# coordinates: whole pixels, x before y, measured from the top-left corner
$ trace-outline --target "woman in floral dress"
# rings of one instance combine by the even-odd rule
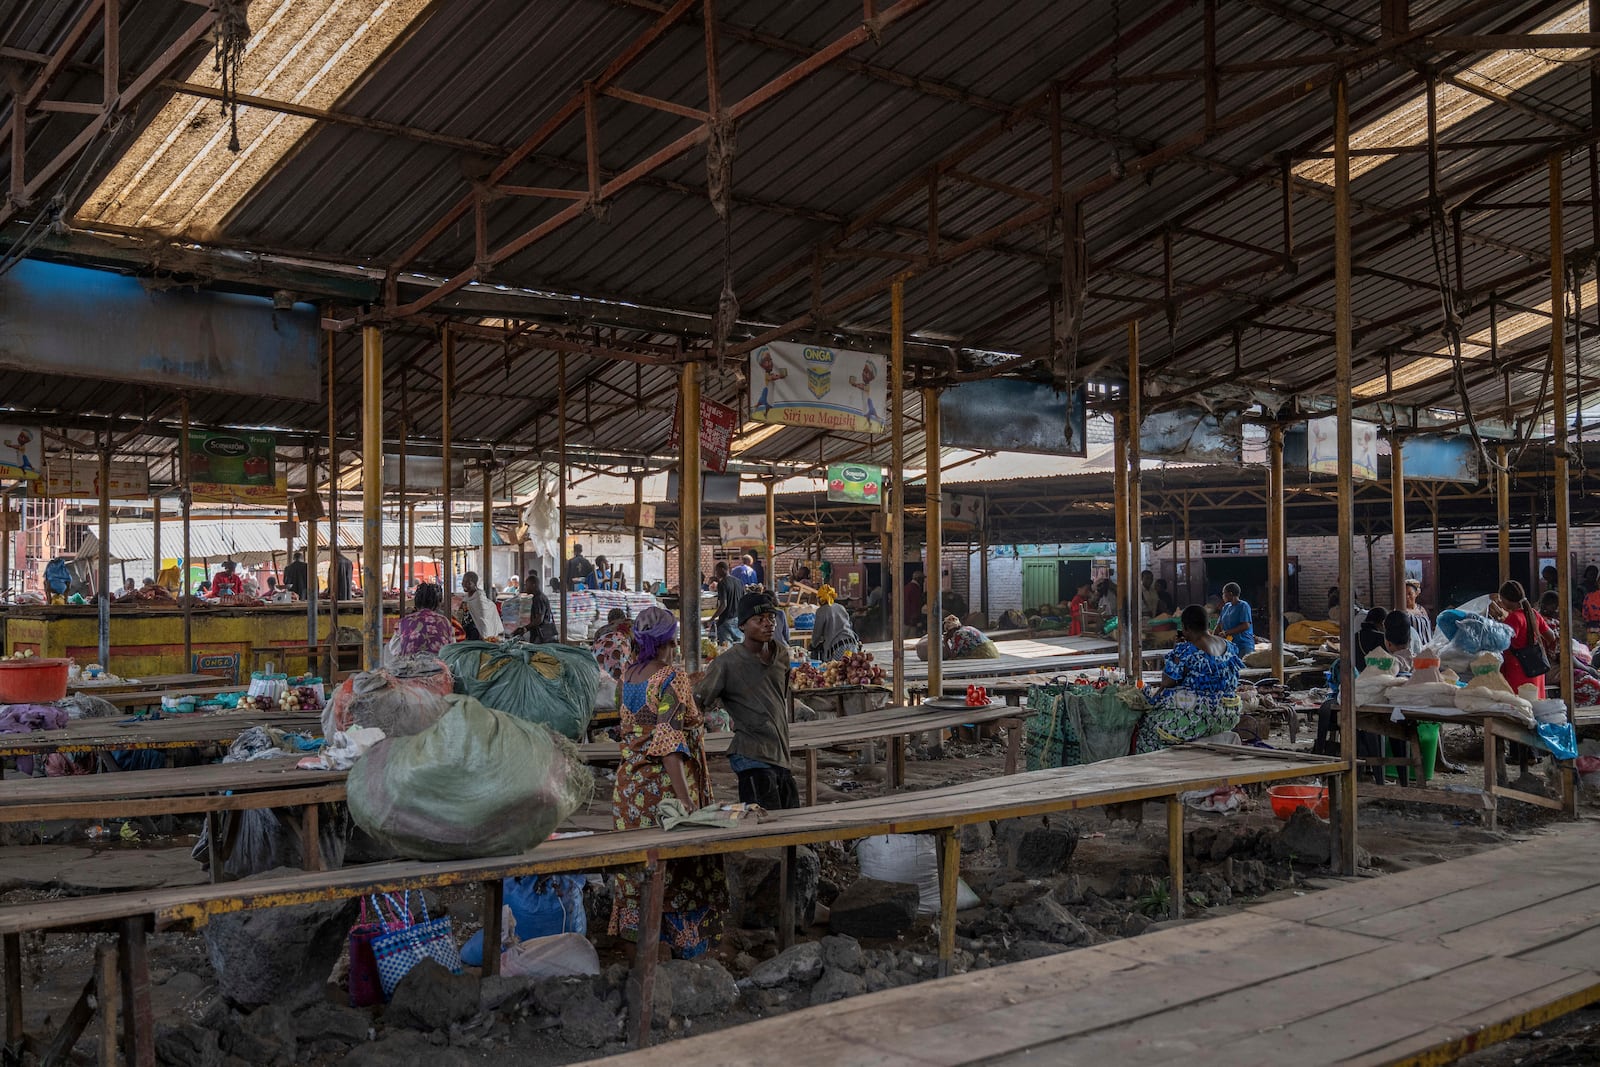
[[[439,610],[442,603],[442,595],[438,585],[425,582],[418,585],[414,595],[414,610],[401,619],[387,649],[390,664],[402,657],[418,654],[437,655],[444,646],[460,639],[453,621]]]
[[[1190,605],[1181,613],[1182,638],[1166,658],[1163,677],[1138,728],[1136,752],[1149,752],[1231,730],[1238,724],[1242,711],[1237,692],[1241,660],[1232,642],[1208,631],[1209,619],[1204,606]]]
[[[613,797],[613,817],[616,830],[658,826],[660,803],[670,796],[691,812],[715,802],[704,747],[704,723],[687,674],[673,665],[678,625],[674,615],[654,606],[641,612],[633,625],[633,660],[622,672],[620,761]],[[721,913],[727,906],[726,884],[719,857],[698,857],[668,862],[660,937],[676,958],[689,959],[703,954],[721,938]],[[617,876],[609,933],[637,942],[640,932],[642,876],[627,874]]]

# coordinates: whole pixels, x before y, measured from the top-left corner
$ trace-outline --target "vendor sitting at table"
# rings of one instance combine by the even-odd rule
[[[947,614],[942,621],[942,654],[944,660],[969,659],[999,659],[1000,654],[993,641],[976,627],[962,624],[955,614]]]
[[[826,662],[838,660],[847,652],[858,652],[861,647],[861,642],[852,626],[849,614],[844,607],[836,603],[836,592],[831,585],[823,584],[815,594],[819,605],[816,612],[809,649],[811,658]]]
[[[1180,615],[1181,638],[1165,660],[1162,678],[1149,698],[1151,705],[1139,723],[1135,751],[1145,753],[1204,738],[1233,729],[1238,723],[1243,710],[1237,692],[1242,661],[1233,642],[1209,631],[1209,617],[1204,607],[1190,604]]]

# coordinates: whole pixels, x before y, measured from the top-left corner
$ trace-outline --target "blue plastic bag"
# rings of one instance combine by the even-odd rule
[[[1555,758],[1563,760],[1574,760],[1578,758],[1577,745],[1574,727],[1569,723],[1538,723],[1535,731]]]
[[[524,941],[561,933],[587,934],[587,921],[581,894],[586,880],[584,875],[556,875],[546,877],[528,876],[503,879],[503,902],[512,910],[517,938]],[[483,961],[483,932],[479,929],[461,949],[461,961],[470,966],[481,966]]]

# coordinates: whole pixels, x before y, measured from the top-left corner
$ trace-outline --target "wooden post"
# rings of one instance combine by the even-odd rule
[[[308,577],[306,594],[307,616],[307,644],[315,647],[319,643],[317,571],[319,555],[317,549],[317,522],[308,515],[301,534]],[[308,496],[316,492],[317,472],[317,451],[314,445],[309,444],[304,447],[303,462],[306,473],[306,484],[305,491]]]
[[[927,699],[933,699],[943,696],[942,653],[942,573],[943,566],[942,535],[939,408],[938,390],[926,387],[922,393],[926,472],[925,479],[925,521],[927,582],[930,590],[925,597],[928,632],[928,652]]]
[[[1119,632],[1125,632],[1124,640],[1128,651],[1128,679],[1136,683],[1143,677],[1142,628],[1144,623],[1141,588],[1142,556],[1141,409],[1142,391],[1138,324],[1135,320],[1127,326],[1128,362],[1127,426],[1126,431],[1127,460],[1125,497],[1127,512],[1124,529],[1128,540],[1128,578],[1121,598],[1127,609],[1125,617],[1119,624]]]
[[[446,613],[450,613],[454,576],[452,553],[453,481],[452,413],[454,384],[454,342],[451,327],[448,322],[442,327],[441,344],[441,433],[443,477],[441,523],[442,527],[441,570],[443,607]]]
[[[979,532],[980,538],[979,550],[980,560],[979,580],[980,612],[984,618],[986,627],[994,625],[990,612],[989,585],[989,569],[990,547],[988,527],[988,502],[986,498],[983,514],[983,525]]]
[[[1169,860],[1169,906],[1171,919],[1182,919],[1184,914],[1185,879],[1184,862],[1184,805],[1178,797],[1173,796],[1166,799],[1166,814]]]
[[[701,463],[699,421],[701,395],[698,363],[685,363],[681,372],[681,410],[684,414],[681,434],[680,513],[680,630],[687,669],[692,672],[701,668],[700,584],[701,548]]]
[[[159,577],[162,567],[162,506],[160,493],[152,491],[152,540],[153,564],[152,577]],[[4,589],[8,583],[6,571],[9,560],[9,553],[5,552],[6,559],[0,566],[0,590]],[[9,547],[9,539],[7,539],[5,548]]]
[[[12,529],[13,515],[10,505],[8,493],[0,488],[0,604],[10,600],[11,547],[14,534]],[[155,524],[156,540],[159,545],[159,497],[156,497],[157,507]],[[159,569],[159,553],[156,567]]]
[[[1283,452],[1283,427],[1275,422],[1269,429],[1269,467],[1267,513],[1268,547],[1268,602],[1266,606],[1270,624],[1271,658],[1270,669],[1273,677],[1282,680],[1284,676],[1284,615],[1286,610],[1287,546],[1284,503],[1285,496]],[[1292,712],[1289,720],[1291,727],[1297,726],[1296,717]],[[1298,731],[1291,729],[1291,736]]]
[[[558,356],[558,398],[557,417],[558,439],[558,551],[555,571],[559,582],[559,631],[557,642],[564,643],[568,638],[568,619],[570,584],[567,577],[568,527],[567,504],[567,383],[566,354],[562,351]],[[691,642],[698,652],[698,628],[691,631],[680,626],[680,636],[688,647]],[[694,600],[698,612],[698,594]]]
[[[959,833],[954,827],[941,830],[938,834],[940,889],[938,977],[950,976],[956,931],[956,903],[958,891],[960,858],[961,854]]]
[[[3,958],[7,1008],[6,1023],[6,1048],[20,1050],[25,1034],[25,1024],[22,1000],[23,977],[22,968],[21,934],[8,933],[3,936]]]
[[[1190,513],[1190,497],[1188,493],[1183,493],[1182,515],[1183,535],[1184,546],[1183,550],[1185,566],[1185,602],[1190,603],[1196,603],[1193,587],[1192,555]]]
[[[493,470],[491,462],[486,460],[481,465],[482,483],[482,545],[481,564],[482,570],[480,587],[492,598],[493,564],[492,550],[493,534],[492,524],[493,506],[492,476]]]
[[[768,478],[764,484],[766,526],[767,530],[765,548],[766,553],[765,572],[767,579],[766,583],[770,590],[773,583],[773,566],[776,550],[776,534],[775,479]]]
[[[1549,158],[1550,235],[1551,349],[1553,420],[1555,425],[1554,474],[1554,511],[1558,604],[1558,647],[1564,651],[1557,659],[1558,685],[1567,705],[1569,723],[1577,706],[1573,657],[1567,652],[1572,646],[1572,599],[1573,577],[1571,571],[1570,533],[1569,441],[1566,368],[1564,346],[1565,316],[1565,282],[1562,234],[1562,155],[1554,152]],[[1535,566],[1528,594],[1537,598]]]
[[[1499,580],[1502,584],[1510,579],[1510,498],[1508,462],[1508,453],[1505,445],[1497,446],[1496,455],[1497,468],[1495,477],[1498,526],[1497,536],[1498,546]]]
[[[363,662],[367,670],[377,669],[382,663],[383,604],[381,575],[382,563],[382,510],[383,380],[383,342],[381,329],[367,325],[363,330],[363,457],[363,534],[362,557],[363,611]]]
[[[1405,601],[1406,557],[1406,540],[1405,485],[1403,459],[1400,435],[1396,431],[1391,437],[1391,494],[1393,555],[1392,566],[1392,602],[1396,608],[1403,609]]]
[[[1127,482],[1128,446],[1128,412],[1124,410],[1114,412],[1113,495],[1116,583],[1118,591],[1117,603],[1120,616],[1117,631],[1118,660],[1120,668],[1133,677],[1129,658],[1127,605],[1128,571],[1127,519],[1128,515]]]
[[[905,498],[904,411],[905,395],[903,379],[904,344],[904,287],[902,279],[896,278],[892,284],[891,321],[890,409],[892,414],[891,437],[891,473],[894,501],[887,517],[890,524],[890,559],[885,562],[885,574],[893,576],[892,593],[887,578],[885,584],[885,606],[889,625],[892,653],[892,700],[895,705],[905,705],[906,698],[905,628],[906,624],[904,598],[901,592],[903,561],[905,553]]]
[[[96,586],[98,615],[97,633],[99,662],[107,672],[111,672],[110,607],[112,597],[110,567],[110,452],[112,445],[112,435],[108,427],[98,459],[98,521],[97,530],[98,542],[97,565],[98,573]]]
[[[1353,588],[1353,459],[1351,382],[1353,353],[1352,282],[1350,202],[1348,87],[1343,75],[1333,84],[1334,116],[1334,215],[1335,319],[1338,481],[1338,583],[1342,592]],[[1341,873],[1354,876],[1356,867],[1357,793],[1356,729],[1352,661],[1349,651],[1340,656],[1340,743],[1344,769],[1332,777],[1337,813],[1332,825]],[[1340,649],[1354,650],[1353,612],[1341,612],[1339,620]]]
[[[339,568],[343,557],[339,539],[338,515],[340,459],[337,425],[335,345],[331,332],[328,336],[328,412],[329,468],[330,477],[328,513],[329,559],[328,597],[330,621],[327,643],[326,670],[330,684],[338,680],[340,665],[339,636]],[[310,580],[315,583],[317,576],[313,573]]]
[[[119,938],[120,983],[124,1012],[123,1039],[125,1060],[131,1067],[155,1067],[154,1026],[145,921],[141,915],[118,920]]]
[[[102,941],[96,945],[95,953],[96,997],[101,1018],[97,1036],[99,1063],[103,1065],[114,1065],[117,1060],[117,1022],[120,993],[117,951],[111,943]]]
[[[643,526],[636,524],[634,528],[634,588],[639,591],[646,591],[643,575],[645,550]],[[634,476],[634,500],[636,511],[642,509],[644,498],[644,473]]]
[[[181,484],[180,494],[182,535],[181,583],[182,596],[184,657],[184,671],[193,671],[194,665],[192,637],[192,595],[190,562],[192,494],[190,488],[190,410],[189,399],[186,393],[181,398],[181,425],[180,456]]]

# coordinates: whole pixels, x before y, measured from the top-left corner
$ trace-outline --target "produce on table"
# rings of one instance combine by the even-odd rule
[[[313,687],[301,686],[288,689],[279,697],[279,709],[284,710],[319,710],[324,706]]]
[[[23,660],[35,657],[32,650],[24,650],[16,651],[13,655],[0,658],[9,661]]]
[[[825,673],[828,686],[846,686],[882,684],[885,679],[885,671],[875,664],[872,654],[864,651],[846,652],[839,660],[826,664]]]
[[[822,671],[808,663],[802,663],[791,669],[790,676],[791,686],[797,690],[804,690],[822,688],[828,684]]]

